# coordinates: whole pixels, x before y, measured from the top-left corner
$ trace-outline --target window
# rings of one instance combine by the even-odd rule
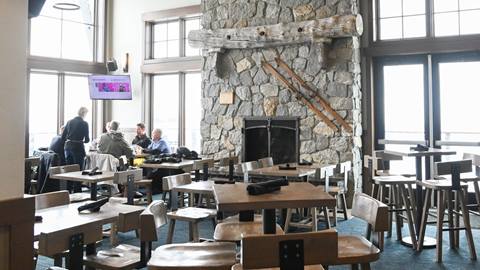
[[[434,10],[435,32],[435,36],[439,37],[442,36],[461,35],[472,34],[480,34],[480,25],[477,20],[480,16],[480,1],[476,0],[434,0]]]
[[[380,39],[384,40],[422,37],[426,37],[426,25],[425,2],[420,0],[379,0],[379,4],[380,10],[379,15]]]
[[[30,155],[37,149],[41,147],[48,147],[52,139],[59,132],[59,127],[65,124],[69,120],[76,116],[80,107],[86,107],[89,111],[85,120],[89,123],[90,138],[94,134],[93,130],[95,115],[93,108],[94,102],[90,99],[89,92],[87,75],[56,73],[51,73],[40,71],[33,71],[30,73],[29,102],[29,140],[28,152]]]
[[[480,16],[480,1],[476,0],[375,0],[372,6],[373,8],[378,7],[378,11],[374,11],[375,30],[374,39],[385,40],[398,40],[416,38],[429,38],[462,35],[480,34],[480,25],[477,20]]]
[[[29,79],[30,90],[29,93],[29,153],[32,154],[34,150],[43,147],[48,147],[52,139],[57,133],[57,126],[58,88],[58,74],[40,73],[31,73]]]
[[[77,10],[61,10],[54,7],[56,0],[46,0],[39,17],[31,19],[30,50],[30,55],[92,62],[96,61],[103,62],[103,44],[105,4],[104,0],[79,0],[73,1],[81,7]],[[98,17],[94,16],[98,13]]]
[[[180,146],[185,146],[191,150],[200,151],[201,147],[201,136],[200,132],[201,112],[201,78],[200,73],[175,73],[177,74],[155,75],[153,78],[152,105],[151,109],[153,122],[153,128],[160,128],[163,133],[162,137],[169,143],[172,148]]]
[[[188,32],[192,30],[196,30],[200,29],[200,18],[197,16],[173,20],[157,22],[152,24],[153,32],[153,38],[152,36],[153,44],[153,58],[157,59],[162,58],[192,56],[196,56],[200,55],[200,49],[193,48],[188,45]]]
[[[160,75],[154,76],[153,89],[153,105],[152,109],[153,113],[153,128],[160,128],[162,131],[162,137],[169,143],[171,147],[178,147],[179,141],[179,130],[180,126],[179,119],[179,74],[172,74],[170,75]]]

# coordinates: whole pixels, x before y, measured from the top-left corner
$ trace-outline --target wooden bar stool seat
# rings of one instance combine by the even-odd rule
[[[167,239],[166,243],[168,244],[172,243],[175,228],[175,224],[177,220],[182,221],[189,222],[189,237],[190,241],[199,242],[198,223],[206,219],[211,219],[215,224],[215,219],[218,212],[214,209],[210,209],[194,207],[186,207],[167,213],[167,217],[168,217],[170,221]]]
[[[380,255],[380,250],[372,243],[363,237],[359,236],[345,235],[339,235],[338,240],[338,262],[342,262],[339,264],[364,264],[368,263],[373,262],[379,259]]]
[[[205,242],[203,243],[169,244],[158,247],[153,253],[148,265],[148,270],[188,270],[192,269],[213,270],[229,270],[236,262],[236,245],[233,243],[211,243]]]
[[[139,247],[131,245],[123,244],[104,251],[100,251],[95,255],[91,255],[86,257],[86,265],[88,265],[95,268],[107,270],[127,270],[136,268],[141,266],[140,257],[141,252]]]
[[[420,251],[423,249],[423,245],[430,206],[430,201],[433,193],[435,193],[437,200],[437,220],[436,224],[437,236],[437,243],[436,248],[437,262],[442,262],[443,231],[449,231],[449,237],[450,247],[455,248],[459,247],[459,231],[464,229],[470,253],[470,259],[475,260],[477,259],[471,228],[468,208],[466,202],[466,194],[468,194],[468,184],[460,182],[460,174],[463,172],[470,172],[472,169],[472,160],[460,160],[462,161],[439,162],[434,163],[437,175],[443,175],[450,174],[450,177],[443,177],[437,180],[432,180],[418,181],[418,185],[426,188],[425,203],[423,209],[417,250]],[[448,227],[444,227],[444,220],[445,210],[447,210]],[[459,222],[460,216],[463,218],[463,227],[461,227]]]
[[[372,178],[374,185],[379,188],[375,193],[378,200],[388,205],[389,209],[388,223],[389,227],[387,237],[391,237],[392,233],[393,215],[395,215],[396,232],[398,241],[402,240],[402,228],[405,220],[407,221],[410,237],[412,244],[412,248],[416,250],[417,244],[414,226],[416,220],[415,197],[413,186],[416,184],[416,180],[412,178],[399,175],[390,175],[388,176],[376,176]]]
[[[215,241],[230,242],[240,242],[242,238],[242,235],[263,235],[263,221],[257,222],[259,221],[249,221],[245,222],[230,222],[220,223],[216,225],[213,237]],[[281,235],[285,233],[280,226],[280,225],[276,224],[276,235]]]

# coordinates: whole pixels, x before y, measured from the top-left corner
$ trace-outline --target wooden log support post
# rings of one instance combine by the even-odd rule
[[[259,48],[279,46],[312,42],[329,42],[331,38],[338,38],[356,36],[360,36],[363,32],[363,23],[361,15],[358,14],[354,15],[338,15],[327,18],[305,21],[262,26],[239,28],[235,28],[212,30],[203,29],[189,32],[188,37],[190,46],[207,48],[217,52],[220,48],[231,49],[238,49]]]

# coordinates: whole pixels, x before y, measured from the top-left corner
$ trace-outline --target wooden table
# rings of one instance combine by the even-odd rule
[[[456,151],[433,148],[430,148],[426,151],[418,151],[412,150],[408,151],[404,151],[384,150],[384,153],[400,156],[409,157],[415,157],[416,163],[416,180],[423,181],[424,179],[422,175],[422,157],[424,158],[425,166],[425,171],[426,179],[431,179],[430,168],[430,163],[431,157],[446,155],[455,155]],[[422,185],[416,184],[416,222],[415,227],[416,225],[417,240],[422,217],[423,201],[423,190]],[[424,247],[432,247],[436,246],[436,240],[432,238],[425,237],[424,243]],[[408,245],[412,245],[410,237],[405,237],[402,241],[403,243]]]
[[[139,166],[143,168],[162,169],[171,169],[169,170],[180,169],[186,171],[190,171],[193,166],[194,162],[194,160],[182,160],[181,162],[177,163],[164,162],[162,163],[143,163],[143,164]]]
[[[59,174],[51,175],[50,178],[61,180],[71,181],[84,182],[89,183],[91,192],[91,200],[97,200],[97,183],[109,180],[113,180],[114,178],[114,172],[107,171],[103,171],[102,174],[90,176],[91,175],[82,175],[82,171],[74,171],[76,172],[71,172]]]
[[[279,168],[279,164],[271,167],[260,168],[248,171],[249,176],[266,177],[274,177],[295,178],[302,179],[306,182],[308,176],[315,174],[316,168],[308,166],[297,166],[297,164],[291,164],[291,166],[297,168],[293,170],[283,170]]]
[[[99,212],[90,213],[86,211],[79,214],[77,208],[86,202],[81,202],[61,206],[42,209],[35,212],[35,215],[42,216],[42,222],[35,223],[34,230],[34,239],[39,241],[39,255],[53,256],[66,250],[72,250],[69,269],[82,269],[83,245],[87,243],[87,254],[91,254],[95,253],[95,242],[102,239],[102,225],[112,223],[118,223],[118,219],[123,219],[130,229],[134,229],[139,228],[139,215],[144,209],[143,207],[112,203],[108,203],[101,207]],[[75,246],[74,240],[78,240],[79,237],[83,238],[81,246]]]
[[[325,192],[315,188],[310,183],[304,182],[292,182],[287,186],[283,186],[280,191],[271,193],[253,196],[247,193],[246,188],[248,184],[244,183],[228,184],[213,184],[213,190],[217,205],[217,211],[240,211],[263,210],[263,225],[264,233],[269,234],[274,234],[276,229],[275,214],[275,209],[294,208],[327,207],[335,207],[336,201],[332,196]]]
[[[194,194],[209,195],[213,195],[213,187],[214,181],[208,180],[206,181],[201,181],[193,182],[189,184],[178,186],[173,188],[172,198],[177,198],[176,194],[180,192],[187,193],[189,194],[189,202],[190,206],[193,206],[194,196]],[[173,202],[172,203],[172,207],[174,207]]]

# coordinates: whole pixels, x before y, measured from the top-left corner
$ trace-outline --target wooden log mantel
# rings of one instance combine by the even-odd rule
[[[203,47],[215,52],[221,51],[223,49],[242,49],[271,47],[312,42],[330,42],[332,38],[338,38],[354,36],[360,36],[363,32],[363,22],[360,14],[354,15],[338,15],[327,18],[305,21],[262,26],[239,28],[235,28],[212,30],[200,30],[190,31],[188,36],[189,44],[193,47]]]

